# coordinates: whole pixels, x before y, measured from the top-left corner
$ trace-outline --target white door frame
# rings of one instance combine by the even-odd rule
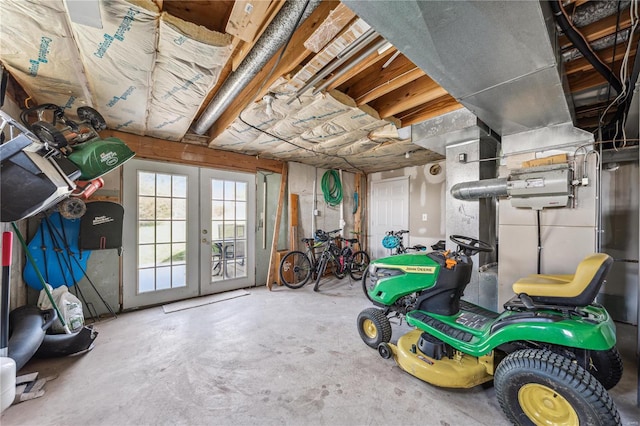
[[[369,199],[370,210],[369,219],[370,238],[368,248],[369,246],[372,259],[388,256],[390,252],[382,246],[382,241],[387,231],[398,231],[402,229],[409,229],[409,176],[381,180],[371,182],[371,187]],[[406,233],[404,243],[409,244]]]
[[[200,196],[201,204],[200,219],[201,223],[199,232],[201,256],[200,261],[200,295],[209,294],[247,287],[255,285],[255,251],[256,227],[255,223],[256,211],[256,174],[226,171],[215,169],[202,169],[200,171]],[[225,276],[223,280],[214,280],[212,276],[213,263],[212,254],[212,205],[211,196],[212,192],[211,185],[212,179],[226,180],[246,183],[247,194],[246,227],[246,255],[243,259],[234,258],[233,248],[229,251],[232,259],[228,259],[224,248],[220,261],[222,265],[216,277]],[[227,268],[242,271],[242,276],[235,277],[232,272],[228,278],[226,272]]]
[[[163,303],[197,296],[199,292],[199,272],[198,268],[199,252],[199,187],[198,167],[133,159],[125,164],[123,168],[123,205],[125,209],[123,233],[123,308],[127,309]],[[186,252],[185,256],[187,260],[186,273],[186,286],[143,293],[138,292],[138,219],[138,171],[148,171],[154,173],[163,173],[183,175],[187,177],[187,209]]]

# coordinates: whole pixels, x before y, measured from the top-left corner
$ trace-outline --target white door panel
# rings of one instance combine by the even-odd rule
[[[371,202],[372,210],[370,215],[371,221],[370,227],[372,236],[369,246],[373,258],[378,258],[387,256],[391,253],[382,246],[382,240],[388,231],[398,231],[404,229],[408,229],[409,223],[409,216],[408,212],[409,204],[409,177],[403,177],[401,178],[373,182],[371,192]]]
[[[123,173],[125,217],[123,235],[123,245],[125,249],[123,257],[123,305],[125,309],[162,303],[197,296],[199,291],[199,275],[198,268],[199,256],[198,229],[198,168],[138,160],[131,160],[125,164]]]

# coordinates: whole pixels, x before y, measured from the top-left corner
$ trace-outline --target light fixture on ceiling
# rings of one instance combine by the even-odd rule
[[[274,100],[275,100],[275,95],[270,92],[263,96],[263,102],[264,102],[266,106],[265,111],[267,116],[269,117],[273,117],[274,113],[272,105]]]

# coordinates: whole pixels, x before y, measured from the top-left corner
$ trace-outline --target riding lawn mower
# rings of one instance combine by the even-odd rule
[[[603,253],[592,254],[579,263],[574,275],[530,275],[513,284],[514,296],[504,304],[504,311],[499,313],[460,299],[470,279],[473,267],[472,255],[493,250],[491,245],[470,237],[453,235],[449,238],[457,245],[456,251],[440,250],[428,253],[420,252],[387,257],[372,261],[363,278],[363,291],[376,307],[367,308],[360,313],[357,320],[358,331],[363,341],[386,359],[392,358],[406,372],[435,386],[451,388],[469,388],[493,383],[499,403],[507,418],[515,424],[556,425],[608,425],[620,423],[619,413],[607,391],[618,383],[622,375],[622,362],[616,346],[615,324],[605,308],[594,301],[613,263],[613,258]],[[400,337],[395,344],[390,343],[392,330],[389,318],[395,317],[416,328]]]

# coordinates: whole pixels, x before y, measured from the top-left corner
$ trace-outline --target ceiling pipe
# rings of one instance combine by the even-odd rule
[[[320,0],[288,0],[267,28],[249,53],[241,63],[235,72],[228,77],[204,111],[193,129],[194,133],[201,135],[207,132],[213,124],[231,104],[236,97],[255,77],[282,46],[295,30],[297,25],[305,20],[320,4]]]
[[[295,101],[298,97],[306,92],[318,82],[358,53],[371,41],[379,35],[372,29],[370,29],[357,39],[344,51],[339,54],[334,61],[323,68],[304,84],[286,103],[290,104]]]
[[[380,39],[377,43],[373,44],[370,48],[365,50],[352,61],[347,64],[346,66],[336,73],[330,78],[323,83],[316,87],[312,94],[315,95],[333,83],[344,74],[349,71],[365,59],[376,51],[387,45],[392,46],[384,39]]]

